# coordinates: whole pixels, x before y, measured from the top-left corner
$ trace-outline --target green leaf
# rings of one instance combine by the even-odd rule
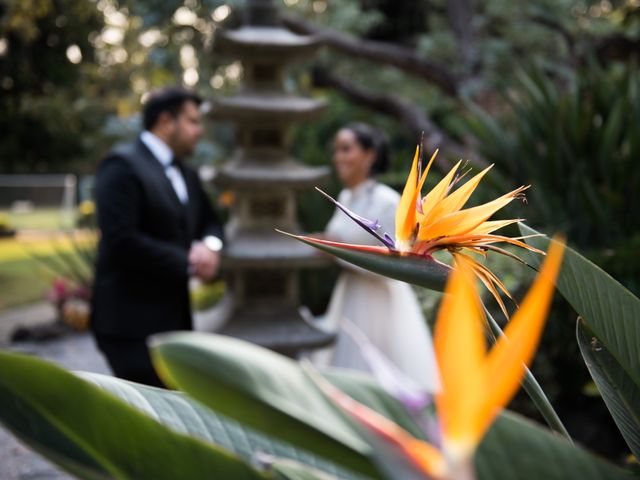
[[[397,424],[417,438],[423,439],[427,438],[416,423],[414,419],[399,401],[388,393],[369,375],[361,372],[344,369],[331,368],[321,372],[322,376],[339,389],[361,403],[371,408]]]
[[[443,291],[446,283],[450,267],[435,260],[413,255],[402,255],[393,252],[385,253],[378,253],[335,246],[322,243],[311,238],[291,235],[293,237],[309,245],[326,252],[354,265],[387,277],[436,291]]]
[[[274,473],[277,479],[286,480],[337,480],[339,477],[332,476],[316,469],[312,468],[305,464],[286,459],[273,458],[269,466],[269,471]]]
[[[567,248],[557,285],[557,289],[567,300],[625,370],[638,383],[640,372],[640,300],[604,271],[571,248]],[[546,251],[550,242],[549,238],[544,235],[527,239],[527,243]],[[520,223],[520,229],[524,236],[540,233]],[[538,267],[543,259],[532,255],[530,259],[534,266]]]
[[[531,421],[510,412],[506,412],[499,416],[481,443],[474,457],[474,463],[478,480],[540,480],[600,480],[629,479],[633,476],[624,470],[570,443]],[[389,478],[400,478],[404,480],[419,480],[425,477],[424,473],[420,473],[413,464],[382,437],[370,440],[375,446],[375,454],[383,463]]]
[[[378,444],[368,435],[363,435],[357,427],[347,427],[356,421],[336,410],[317,388],[311,377],[297,363],[260,347],[227,337],[189,333],[172,333],[154,337],[154,356],[160,364],[161,374],[190,391],[197,398],[216,409],[220,406],[232,416],[257,423],[257,418],[263,418],[261,428],[280,438],[289,437],[296,431],[300,435],[301,423],[305,424],[304,432],[309,438],[301,438],[300,445],[311,450],[310,444],[319,441],[327,443],[324,437],[327,427],[338,430],[344,429],[365,438],[371,443],[370,452],[378,461],[392,462],[392,469],[412,479],[417,473],[414,467],[401,455],[386,448],[383,442]],[[567,442],[543,428],[510,414],[502,414],[489,432],[477,452],[476,461],[480,479],[506,480],[516,478],[550,480],[572,478],[589,480],[626,478],[626,472]],[[364,404],[393,420],[405,425],[411,421],[396,411],[397,401],[362,375],[332,370],[325,375],[327,379]],[[316,453],[334,462],[344,464],[344,456],[354,454],[345,443],[341,448],[315,448]],[[266,417],[278,419],[275,425],[269,425]]]
[[[534,423],[510,412],[501,415],[485,437],[477,451],[475,461],[479,479],[496,480],[517,478],[522,479],[571,479],[628,478],[626,472],[580,448]],[[404,427],[413,420],[403,419],[403,414],[397,415],[394,405],[398,405],[397,401],[379,387],[371,387],[366,380],[367,376],[336,370],[329,373],[322,372],[323,376],[353,398]],[[375,439],[370,435],[364,435],[374,448],[374,455],[379,461],[387,464],[387,471],[396,472],[390,478],[412,479],[420,477],[411,463],[382,439]],[[367,390],[367,395],[362,394],[361,389]],[[418,438],[425,438],[422,434]]]
[[[235,419],[259,431],[299,446],[316,454],[332,460],[347,468],[366,475],[377,476],[377,472],[369,457],[370,447],[318,389],[314,383],[296,362],[263,348],[235,339],[218,335],[189,332],[159,334],[152,338],[152,358],[161,377],[170,385],[178,387],[217,412]]]
[[[525,364],[525,373],[522,382],[522,386],[532,401],[539,412],[543,417],[550,428],[566,438],[571,443],[573,443],[570,435],[539,383],[529,368]],[[493,335],[494,342],[505,334],[490,313],[485,307],[485,315]]]
[[[525,479],[565,480],[570,479],[583,480],[618,479],[633,478],[629,473],[599,458],[587,451],[572,445],[560,437],[528,420],[511,413],[503,413],[493,425],[483,440],[476,454],[475,462],[479,480]]]
[[[259,479],[264,476],[225,450],[192,437],[171,430],[110,394],[53,364],[35,358],[8,352],[0,352],[0,421],[34,449],[72,474],[85,479],[116,478],[191,479],[218,478]]]
[[[633,406],[631,410],[638,412],[638,398],[629,382],[640,386],[640,300],[604,271],[572,249],[567,248],[557,285],[558,290],[579,314],[588,329],[601,345],[611,359],[607,366],[611,375],[609,380],[623,402]],[[605,402],[618,426],[625,425],[637,425],[637,420],[629,417],[629,410],[616,408],[603,392]],[[637,431],[630,437],[631,432],[625,429],[622,433],[632,451],[638,452]],[[528,240],[532,245],[546,250],[550,241],[546,236],[539,236]],[[523,234],[527,235],[539,233],[521,223],[520,228]],[[532,258],[534,265],[540,264],[540,259]],[[613,374],[614,367],[623,370]]]
[[[601,167],[605,172],[612,152],[616,152],[616,145],[621,137],[624,130],[625,118],[625,112],[628,107],[627,99],[622,96],[620,96],[611,108],[609,115],[604,126],[599,144],[599,158]]]
[[[192,436],[216,445],[234,453],[246,461],[253,463],[257,456],[272,458],[276,464],[291,461],[343,479],[356,477],[355,475],[326,460],[290,444],[262,434],[230,418],[215,412],[181,392],[155,388],[126,381],[109,376],[91,373],[78,372],[81,377],[118,397],[122,400],[163,424],[172,430]]]
[[[335,368],[321,373],[306,364],[302,364],[305,370],[317,385],[327,380],[348,396],[385,417],[404,429],[417,438],[423,440],[427,439],[425,433],[421,431],[413,417],[404,408],[399,401],[376,384],[374,378],[364,373]],[[399,446],[396,440],[381,434],[353,417],[342,408],[336,405],[343,415],[370,445],[372,450],[372,457],[385,477],[391,479],[400,478],[404,480],[424,480],[425,474],[406,454],[403,448]]]
[[[589,371],[599,390],[619,429],[636,458],[640,458],[640,386],[625,371],[607,349],[584,323],[581,319],[577,321],[577,336],[579,347]]]

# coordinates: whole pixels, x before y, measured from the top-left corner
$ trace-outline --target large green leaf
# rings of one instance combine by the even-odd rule
[[[294,362],[257,346],[223,336],[189,333],[159,335],[154,341],[155,361],[160,361],[162,374],[217,410],[219,405],[228,412],[229,406],[224,404],[237,400],[238,405],[229,414],[245,421],[256,410],[267,416],[274,411],[279,418],[278,425],[260,425],[275,437],[288,438],[300,422],[304,422],[310,439],[302,439],[300,445],[305,445],[318,438],[325,440],[312,430],[324,433],[324,427],[330,424],[353,424],[353,420],[330,408],[315,408],[320,399],[310,397],[322,394],[309,374],[305,375],[305,369]],[[503,414],[490,430],[478,450],[476,461],[480,479],[506,480],[515,478],[555,480],[571,478],[589,480],[627,478],[626,472],[575,446],[533,423],[510,414]],[[398,402],[363,375],[332,371],[324,377],[362,403],[402,425],[407,425],[412,422],[405,414],[397,410]],[[408,475],[416,471],[402,457],[371,441],[372,455],[386,462],[393,461],[395,472],[400,468]],[[344,444],[342,451],[333,448],[315,449],[316,453],[341,464],[345,455],[353,455]],[[370,441],[369,437],[353,426],[353,431]],[[232,398],[228,393],[229,389],[237,392]],[[291,412],[291,417],[284,416],[282,412]],[[299,414],[302,408],[306,415]]]
[[[214,445],[170,429],[109,393],[54,365],[36,358],[0,351],[0,421],[31,447],[76,476],[89,479],[110,478],[194,479],[217,478],[258,479],[266,477],[232,454]]]
[[[640,458],[640,385],[627,375],[625,370],[581,319],[577,323],[577,336],[579,347],[589,371],[597,386],[619,429],[636,458]]]
[[[330,242],[324,242],[308,237],[290,235],[294,238],[316,248],[359,267],[387,277],[437,291],[443,291],[445,286],[450,267],[433,259],[429,259],[412,255],[401,255],[396,252],[381,253],[353,248],[340,247]]]
[[[483,440],[476,454],[475,462],[479,480],[521,479],[566,480],[571,479],[582,480],[619,479],[632,478],[629,473],[599,458],[585,450],[575,446],[558,436],[528,420],[511,413],[503,413],[493,425]]]
[[[418,425],[418,421],[424,428],[429,428],[426,423],[427,418],[418,419],[410,415],[398,400],[385,391],[370,375],[359,372],[336,368],[324,370],[321,374],[315,369],[303,363],[303,367],[318,385],[327,380],[333,385],[355,400],[387,418],[407,431],[415,437],[427,441],[427,436]],[[395,440],[379,433],[358,421],[340,408],[345,417],[371,446],[373,459],[386,478],[393,479],[400,478],[404,480],[425,480],[425,473],[413,463]],[[433,424],[429,426],[437,430],[437,425]]]
[[[217,412],[235,419],[266,434],[292,443],[321,456],[329,458],[347,468],[366,475],[377,476],[377,472],[369,457],[370,447],[322,394],[314,383],[296,362],[263,348],[235,339],[218,335],[189,332],[159,334],[153,337],[151,350],[155,365],[161,377],[170,385],[178,387]]]
[[[338,480],[338,477],[329,475],[322,471],[312,468],[305,464],[286,459],[274,458],[271,462],[269,469],[270,472],[273,472],[278,480]]]
[[[556,287],[582,318],[591,335],[596,338],[611,360],[605,363],[608,374],[608,381],[617,393],[614,397],[603,392],[604,400],[618,426],[626,425],[622,432],[630,448],[635,454],[640,453],[638,442],[638,418],[631,412],[640,412],[640,397],[635,394],[640,384],[640,300],[604,271],[572,249],[567,248],[562,268]],[[527,240],[535,246],[546,250],[550,241],[546,236],[540,236]],[[539,233],[524,225],[519,225],[524,235]],[[630,408],[618,408],[618,401],[626,404]],[[589,369],[595,379],[596,370]],[[540,259],[532,258],[532,262],[540,262]]]
[[[322,376],[335,386],[359,402],[371,408],[399,425],[417,438],[423,439],[426,438],[424,434],[416,423],[415,420],[398,400],[387,393],[382,388],[371,376],[362,372],[347,369],[331,368],[322,371]]]
[[[475,461],[480,480],[535,479],[544,478],[548,480],[575,479],[630,478],[626,472],[567,441],[534,423],[510,412],[501,415],[485,437],[476,454]],[[397,401],[375,384],[365,375],[334,371],[328,375],[323,371],[324,376],[355,399],[405,427],[412,422],[404,417],[405,413],[398,413],[396,409]],[[381,462],[385,462],[392,472],[403,474],[389,477],[407,479],[420,478],[413,466],[381,439],[373,439],[370,434],[365,437],[374,445],[374,454]]]
[[[565,437],[572,444],[572,440],[566,428],[537,380],[529,368],[525,364],[525,371],[522,383],[523,388],[547,423],[549,427]],[[485,306],[485,315],[494,338],[494,342],[499,338],[504,335],[504,333],[489,311]]]
[[[563,266],[557,282],[557,288],[611,353],[636,383],[640,377],[640,300],[604,271],[572,249],[567,247],[563,262]],[[541,235],[527,240],[531,245],[546,251],[550,241],[548,237]],[[519,224],[523,235],[540,235],[538,232],[525,225]],[[542,259],[536,256],[530,256],[533,266],[538,266]]]
[[[293,445],[262,434],[230,418],[213,411],[181,392],[155,388],[122,380],[109,376],[84,372],[77,372],[80,376],[112,394],[173,430],[195,437],[216,445],[236,454],[245,461],[253,463],[259,457],[273,457],[276,464],[293,465],[288,460],[343,479],[357,476],[320,457],[314,455]]]
[[[520,416],[507,412],[498,418],[485,437],[475,455],[474,462],[478,480],[540,480],[600,480],[631,479],[632,474],[570,443],[553,433]],[[393,445],[387,439],[370,434],[366,437],[374,447],[374,456],[381,461],[381,467],[388,475],[389,479],[416,480],[424,479],[425,475],[417,470],[415,466]]]

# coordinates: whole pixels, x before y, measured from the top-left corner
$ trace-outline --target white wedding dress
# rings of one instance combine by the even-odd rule
[[[337,332],[337,338],[332,347],[316,352],[311,359],[320,366],[328,365],[366,371],[371,371],[352,335],[346,333],[345,323],[349,322],[366,335],[370,342],[405,374],[420,386],[433,393],[440,387],[431,336],[422,314],[421,308],[410,285],[375,274],[339,260],[344,269],[334,289],[323,326]],[[371,220],[378,220],[382,227],[380,231],[393,235],[396,209],[400,198],[399,194],[387,186],[370,179],[353,189],[345,189],[338,195],[338,201],[354,213]],[[373,245],[379,244],[375,238],[337,209],[328,224],[325,233],[329,239],[346,243]]]

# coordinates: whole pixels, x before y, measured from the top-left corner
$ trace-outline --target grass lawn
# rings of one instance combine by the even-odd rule
[[[7,215],[9,221],[12,228],[17,230],[30,229],[39,229],[54,230],[62,228],[67,228],[73,224],[73,218],[69,212],[65,212],[59,208],[43,208],[24,213],[17,213],[0,209],[0,215]]]
[[[75,260],[72,265],[86,275],[90,275],[90,271],[86,266],[86,262],[80,259],[75,249],[76,245],[81,245],[85,248],[89,248],[97,242],[95,236],[89,233],[75,233],[75,245],[68,236],[63,234],[55,235],[51,234],[31,235],[26,240],[14,239],[0,239],[0,310],[45,299],[46,294],[55,278],[68,271],[69,260]]]
[[[0,249],[0,311],[13,307],[34,302],[46,300],[46,294],[51,287],[53,280],[59,277],[74,278],[74,276],[64,274],[69,271],[67,261],[76,259],[73,263],[74,267],[85,275],[91,275],[84,262],[73,252],[60,253],[55,255],[46,255],[39,254],[39,260],[29,256],[18,256],[14,259],[1,258],[2,254]]]
[[[74,268],[81,270],[83,275],[92,275],[86,267],[87,263],[78,257],[77,248],[89,249],[96,244],[97,239],[94,233],[85,231],[75,231],[72,241],[69,235],[62,232],[60,228],[65,218],[60,209],[39,209],[25,214],[14,214],[8,213],[12,228],[23,231],[18,238],[0,238],[0,311],[21,305],[45,300],[54,279],[67,270],[68,260],[74,260]],[[212,284],[203,285],[191,292],[194,310],[205,310],[212,307],[224,295],[225,285],[221,280]]]
[[[8,308],[39,301],[45,300],[46,291],[50,288],[53,275],[37,262],[32,259],[23,259],[25,258],[11,261],[5,261],[0,263],[0,311]]]
[[[55,253],[49,241],[43,236],[43,240],[25,243],[13,238],[0,239],[0,311],[12,307],[37,301],[44,300],[47,292],[55,275],[39,262],[33,258],[31,254],[46,255],[51,255]],[[6,215],[11,228],[18,230],[43,231],[50,231],[59,229],[63,226],[69,224],[69,214],[65,215],[60,208],[43,208],[23,213],[0,210],[0,215]],[[56,250],[68,251],[72,250],[67,246],[56,246]]]

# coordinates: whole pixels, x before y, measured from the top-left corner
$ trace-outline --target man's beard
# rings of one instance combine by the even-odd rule
[[[195,146],[189,145],[186,142],[182,141],[179,132],[174,132],[170,139],[171,142],[170,146],[175,156],[176,157],[181,159],[192,155],[195,149]]]

